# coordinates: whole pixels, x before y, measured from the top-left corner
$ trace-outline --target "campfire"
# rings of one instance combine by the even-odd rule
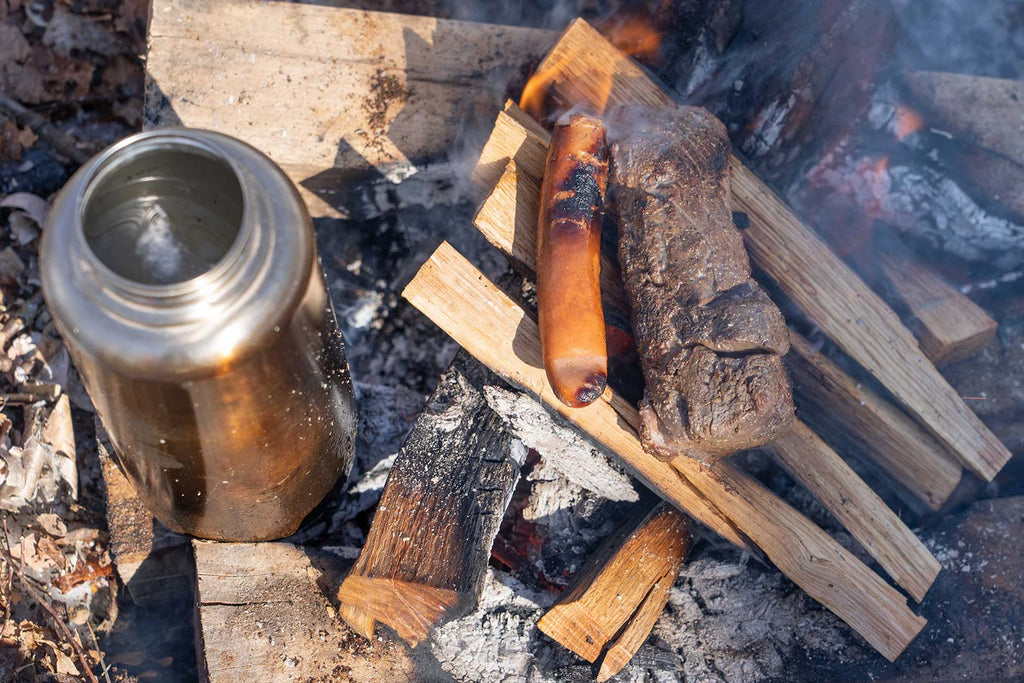
[[[75,593],[121,590],[107,628],[133,646],[93,672],[132,681],[164,675],[210,680],[723,680],[1013,676],[1019,672],[1019,594],[1020,472],[1011,452],[1019,447],[1024,328],[1018,283],[1024,272],[1024,155],[1020,75],[1001,59],[984,76],[971,56],[952,51],[948,67],[931,53],[906,0],[564,2],[536,28],[476,23],[468,3],[395,2],[393,9],[452,15],[449,19],[304,4],[155,0],[149,32],[145,126],[211,128],[253,144],[285,172],[311,213],[326,288],[345,342],[358,420],[351,471],[287,539],[247,543],[192,539],[155,519],[117,463],[120,457],[81,387],[36,396],[33,381],[5,400],[26,407],[25,420],[4,421],[10,448],[0,507],[25,510],[42,489],[79,488],[71,424],[95,441],[109,533],[109,564],[101,547],[75,564]],[[6,544],[1,564],[69,635],[62,667],[87,670],[92,653],[57,596],[69,571],[23,575],[56,553],[40,528],[13,518],[15,534],[33,529],[29,545]],[[260,427],[292,442],[287,403],[270,389],[253,407],[283,406]],[[32,323],[19,314],[4,327],[21,376],[33,371],[15,353]],[[30,462],[28,436],[63,458],[60,468]],[[27,299],[35,286],[31,259],[16,284]],[[98,652],[112,642],[105,630],[91,641]],[[180,617],[194,605],[194,630]]]

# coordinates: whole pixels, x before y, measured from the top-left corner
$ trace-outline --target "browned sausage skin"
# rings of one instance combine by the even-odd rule
[[[569,407],[581,407],[592,403],[604,392],[607,382],[607,356],[599,280],[600,266],[601,216],[607,183],[608,151],[604,125],[597,118],[578,114],[554,127],[542,184],[537,246],[537,273],[539,324],[546,373],[556,396]]]

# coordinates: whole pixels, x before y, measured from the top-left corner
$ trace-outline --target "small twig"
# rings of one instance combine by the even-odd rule
[[[4,602],[4,617],[2,626],[0,626],[0,634],[5,632],[11,616],[11,600],[13,588],[13,560],[10,550],[6,514],[2,514],[3,538],[2,548],[4,555],[4,559],[6,566],[6,574]]]
[[[38,136],[46,141],[58,151],[80,165],[85,163],[90,158],[90,154],[77,148],[73,140],[68,136],[62,133],[42,116],[28,109],[18,102],[0,93],[0,109],[6,110],[22,125],[30,127]]]
[[[105,659],[95,631],[90,621],[86,621],[92,639],[95,647],[100,659],[99,664],[103,672],[104,677],[107,683],[112,683],[112,682],[109,676],[109,666],[105,663]]]
[[[73,634],[63,619],[49,603],[42,591],[36,588],[24,574],[24,565],[18,561],[18,577],[22,586],[31,596],[51,617],[61,633],[69,642],[77,658],[87,680],[91,683],[99,683],[87,661],[84,651],[80,642]],[[14,560],[10,552],[8,544],[5,542],[6,555],[5,559],[13,565]],[[7,534],[6,514],[3,518],[4,537],[6,542]]]

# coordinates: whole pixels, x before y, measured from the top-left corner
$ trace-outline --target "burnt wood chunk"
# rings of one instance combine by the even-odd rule
[[[482,390],[487,371],[462,351],[442,379],[401,450],[390,473],[365,544],[352,569],[339,588],[340,613],[354,630],[371,639],[377,620],[388,625],[412,646],[427,638],[433,626],[471,611],[479,596],[492,545],[518,479],[525,450],[506,428],[502,419],[489,408]]]
[[[709,461],[768,442],[791,423],[794,412],[790,385],[781,357],[789,350],[788,334],[782,314],[751,278],[750,263],[728,202],[730,144],[723,124],[703,108],[626,106],[611,112],[612,166],[608,192],[619,221],[619,255],[634,331],[647,388],[641,407],[643,443],[650,453],[667,460],[682,455]]]

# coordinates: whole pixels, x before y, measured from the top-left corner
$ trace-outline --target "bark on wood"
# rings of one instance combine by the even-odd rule
[[[445,156],[463,130],[465,121],[491,116],[503,94],[494,86],[518,75],[523,63],[542,54],[556,35],[549,31],[330,7],[322,3],[257,3],[240,0],[156,0],[152,6],[147,69],[146,128],[175,125],[213,128],[237,136],[258,147],[283,167],[302,190],[313,215],[344,215],[332,203],[341,181],[355,174],[383,174],[393,181],[416,171],[415,164],[425,158]]]
[[[408,300],[499,376],[540,398],[546,404],[616,454],[666,499],[717,530],[733,528],[722,518],[725,511],[741,533],[753,540],[788,577],[859,632],[869,643],[890,660],[895,659],[926,623],[908,609],[904,597],[806,518],[747,475],[721,461],[709,467],[687,458],[678,458],[669,466],[644,452],[638,440],[639,415],[633,407],[611,391],[587,408],[571,409],[562,405],[552,393],[543,373],[537,324],[447,243],[442,244],[402,293]],[[664,469],[677,469],[684,477]]]
[[[137,497],[134,487],[118,466],[113,450],[98,419],[96,425],[98,451],[107,498],[106,516],[110,537],[110,550],[114,566],[131,599],[142,607],[155,607],[162,603],[190,598],[194,587],[195,571],[187,537],[172,531],[156,520]]]
[[[853,449],[859,456],[872,462],[890,475],[899,485],[900,492],[912,496],[910,502],[915,505],[922,503],[930,510],[938,510],[961,481],[962,468],[957,460],[917,423],[895,406],[847,374],[831,360],[813,348],[807,340],[795,332],[791,332],[791,351],[786,357],[787,365],[795,387],[799,415],[837,449]]]
[[[317,552],[285,543],[222,543],[194,540],[193,544],[197,575],[197,657],[203,679],[215,683],[283,683],[292,681],[385,680],[415,680],[415,666],[405,645],[379,638],[368,648],[340,620],[317,582],[324,581],[311,559]]]
[[[691,522],[671,505],[662,502],[638,521],[627,524],[603,543],[574,579],[572,585],[538,622],[539,630],[588,661],[595,662],[604,652],[600,681],[620,671],[644,641],[664,607],[680,566],[692,544]]]
[[[357,632],[372,639],[374,621],[384,622],[412,646],[428,637],[431,629],[443,621],[460,616],[474,608],[481,589],[493,541],[516,484],[526,451],[489,407],[481,389],[486,372],[478,363],[461,354],[438,386],[402,448],[389,475],[366,542],[352,570],[342,583],[338,593],[342,615]]]
[[[735,157],[731,159],[733,208],[748,215],[751,225],[743,233],[752,261],[766,276],[837,344],[878,379],[906,409],[955,454],[969,469],[990,482],[1010,457],[1010,452],[982,423],[922,353],[911,333],[903,326],[896,314],[791,211],[786,204]],[[550,92],[562,101],[580,103],[599,108],[630,104],[671,105],[671,98],[638,67],[583,20],[577,20],[568,27],[537,70],[559,70],[559,75],[551,81]]]
[[[909,310],[912,316],[909,326],[915,333],[922,351],[937,367],[976,355],[994,340],[998,324],[980,307],[924,265],[899,253],[889,252],[880,255],[881,269],[898,296]]]
[[[851,533],[897,584],[901,586],[918,602],[922,601],[941,568],[940,564],[902,521],[827,444],[802,422],[797,421],[791,429],[766,447],[801,484]]]

